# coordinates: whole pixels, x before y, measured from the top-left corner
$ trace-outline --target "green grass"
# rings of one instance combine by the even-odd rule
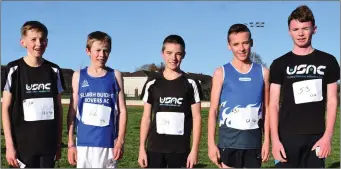
[[[138,157],[139,143],[139,130],[142,108],[140,107],[128,107],[128,121],[126,137],[125,146],[125,152],[123,157],[118,163],[118,168],[138,168],[139,166],[137,162]],[[199,163],[196,167],[205,168],[216,168],[210,161],[207,155],[207,124],[208,110],[203,108],[202,113],[203,122],[202,127],[202,135],[200,143]],[[332,152],[331,156],[327,158],[326,163],[326,167],[331,168],[340,168],[340,119],[338,112],[332,144]],[[62,157],[58,163],[57,161],[56,167],[69,168],[73,167],[68,164],[67,157],[67,149],[64,147],[62,150]],[[8,166],[5,157],[5,151],[4,136],[1,139],[1,149],[2,147],[1,156],[2,168],[8,168]],[[274,167],[274,163],[272,155],[270,160],[262,166],[267,168]],[[66,130],[66,126],[63,129],[63,143],[67,144]],[[66,117],[67,107],[65,104],[64,109],[64,127],[66,124]]]

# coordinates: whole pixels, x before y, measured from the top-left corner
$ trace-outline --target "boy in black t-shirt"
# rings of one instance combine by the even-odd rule
[[[180,168],[182,167],[191,168],[197,163],[199,143],[201,132],[201,88],[198,82],[189,77],[189,75],[183,72],[180,68],[181,62],[185,55],[185,44],[183,39],[177,35],[171,35],[166,37],[163,43],[162,54],[165,65],[165,69],[160,76],[152,78],[145,83],[141,97],[144,102],[144,110],[141,122],[140,135],[140,148],[138,161],[141,167],[156,168]],[[193,142],[191,149],[190,144],[192,128],[193,128]],[[148,142],[145,146],[145,144],[148,136]],[[152,114],[154,118],[150,121]]]
[[[48,29],[43,24],[37,21],[28,21],[21,27],[21,45],[27,49],[27,56],[8,63],[5,75],[6,79],[5,84],[2,84],[3,97],[2,110],[2,117],[6,146],[6,158],[8,163],[11,167],[42,168],[53,168],[56,160],[60,159],[60,146],[62,135],[62,116],[61,93],[64,89],[64,82],[59,66],[42,58],[47,46]]]
[[[312,39],[312,35],[316,32],[315,20],[312,12],[307,6],[303,5],[295,9],[288,18],[288,22],[289,32],[292,37],[294,44],[293,50],[274,60],[270,68],[270,102],[269,106],[270,110],[270,127],[272,142],[272,152],[276,162],[276,167],[281,168],[297,168],[299,167],[320,168],[324,167],[324,159],[330,154],[333,131],[336,116],[337,106],[337,82],[340,78],[340,67],[334,56],[322,51],[313,48],[311,43]],[[279,101],[282,93],[282,102],[279,107]],[[327,116],[325,121],[325,111]]]

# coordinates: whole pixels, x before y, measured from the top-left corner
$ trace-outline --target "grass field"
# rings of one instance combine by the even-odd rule
[[[126,137],[125,146],[125,151],[124,156],[118,163],[118,168],[138,168],[139,166],[137,162],[138,157],[139,141],[139,128],[142,110],[142,107],[128,107],[128,121]],[[202,126],[202,131],[203,131],[200,143],[199,164],[195,167],[204,168],[217,168],[210,161],[207,155],[207,127],[208,109],[203,109],[202,112],[203,123]],[[338,112],[332,145],[332,153],[330,157],[326,161],[326,167],[331,168],[340,168],[340,117]],[[67,157],[67,149],[64,147],[62,150],[62,158],[57,162],[56,167],[67,168],[73,168],[68,164]],[[8,166],[5,157],[5,148],[4,139],[5,138],[1,137],[1,168],[8,168]],[[63,143],[67,144],[66,121],[66,117],[67,107],[65,104],[64,109],[64,118],[63,139]],[[272,155],[270,159],[267,163],[263,163],[263,167],[268,168],[275,167]]]

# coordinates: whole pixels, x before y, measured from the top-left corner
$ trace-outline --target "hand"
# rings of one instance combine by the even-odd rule
[[[77,164],[77,151],[76,147],[73,146],[73,147],[68,148],[68,160],[69,164],[74,166],[75,165]]]
[[[193,168],[193,166],[197,164],[198,160],[198,153],[199,152],[195,151],[192,150],[189,155],[187,159],[186,168]]]
[[[145,168],[148,166],[147,157],[147,155],[145,149],[140,149],[139,153],[138,162],[140,166],[140,167]]]
[[[61,147],[62,146],[58,145],[56,153],[55,161],[58,161],[61,157]]]
[[[269,157],[270,147],[270,142],[269,140],[265,140],[262,147],[262,153],[261,151],[262,157],[262,162],[264,162],[268,161]]]
[[[219,150],[215,144],[208,146],[208,155],[211,161],[220,168],[222,168],[222,166],[220,162],[220,154]]]
[[[114,147],[113,152],[114,160],[118,160],[122,158],[123,154],[123,143],[117,142]]]
[[[10,146],[6,148],[6,159],[9,165],[15,167],[15,168],[19,168],[19,163],[18,165],[16,151],[13,146]]]
[[[273,141],[272,146],[272,153],[275,159],[281,162],[287,162],[287,160],[284,160],[287,158],[286,155],[284,148],[282,144],[278,139],[277,141]],[[282,156],[283,154],[283,158]]]
[[[329,155],[331,151],[331,138],[326,136],[323,136],[321,139],[316,142],[312,149],[313,152],[317,147],[320,147],[320,149],[317,155],[320,158],[327,158]]]

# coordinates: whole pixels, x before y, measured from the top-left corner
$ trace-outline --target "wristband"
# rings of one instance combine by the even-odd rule
[[[74,145],[70,145],[72,146],[68,146],[68,150],[69,149],[77,146]]]

